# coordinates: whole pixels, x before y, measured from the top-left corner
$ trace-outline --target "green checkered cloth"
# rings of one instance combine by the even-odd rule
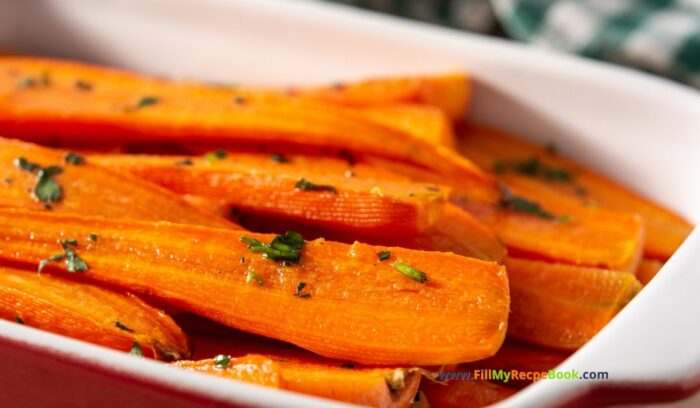
[[[654,73],[700,88],[700,0],[335,0],[348,4],[473,31],[504,36],[536,45],[628,66]]]

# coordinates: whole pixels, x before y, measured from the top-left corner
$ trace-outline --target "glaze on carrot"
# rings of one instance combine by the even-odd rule
[[[597,206],[609,209],[637,213],[642,216],[648,231],[643,254],[648,258],[667,259],[687,237],[692,229],[692,225],[679,215],[611,180],[604,176],[550,151],[543,147],[525,141],[497,130],[470,124],[459,130],[460,138],[460,151],[485,169],[493,169],[500,166],[503,178],[511,183],[514,179],[530,179],[532,187],[566,197],[589,206]]]
[[[181,84],[144,78],[108,69],[70,62],[29,58],[0,58],[0,71],[11,71],[13,75],[0,77],[0,127],[6,135],[36,142],[78,143],[99,145],[117,142],[144,145],[164,142],[197,145],[208,142],[236,146],[273,144],[280,147],[326,148],[345,150],[358,155],[372,154],[413,163],[447,174],[461,177],[463,183],[478,189],[488,188],[492,183],[491,177],[447,147],[435,145],[402,132],[361,118],[339,105],[308,99],[251,92],[243,93],[188,83]],[[91,84],[89,91],[76,86],[77,79]],[[40,86],[18,86],[26,77]],[[433,95],[432,87],[428,87],[427,95]]]
[[[504,263],[508,271],[512,302],[508,333],[513,337],[532,344],[564,350],[574,350],[582,346],[600,330],[641,290],[641,286],[633,274],[602,269],[580,267],[513,258],[509,256]]]
[[[215,227],[236,228],[234,224],[220,217],[210,215],[188,204],[172,192],[124,173],[114,172],[96,165],[89,158],[74,155],[73,163],[67,160],[69,152],[44,148],[36,145],[13,140],[0,138],[0,169],[2,176],[0,183],[0,207],[13,207],[35,210],[51,211],[122,218],[133,218],[145,220],[162,220],[211,226]],[[50,179],[55,182],[60,194],[56,201],[43,201],[38,198],[34,191],[41,177],[39,173],[43,168],[58,167],[61,173],[51,175]],[[21,159],[25,162],[24,166],[20,165]]]
[[[420,370],[381,368],[346,368],[314,363],[271,358],[257,355],[247,355],[243,357],[230,357],[231,362],[223,368],[223,364],[216,364],[217,358],[195,361],[181,361],[173,364],[179,367],[216,376],[254,383],[365,406],[407,408],[416,393],[421,377]],[[267,373],[276,372],[273,378]]]
[[[639,265],[635,273],[635,275],[642,285],[646,286],[656,275],[660,271],[664,264],[664,262],[654,259],[645,258],[641,260]]]
[[[161,311],[148,305],[135,296],[128,294],[120,294],[92,285],[68,280],[53,276],[39,275],[32,271],[24,271],[6,267],[0,267],[0,318],[15,321],[25,325],[123,351],[130,351],[135,347],[146,356],[164,360],[173,360],[190,357],[190,350],[187,337],[171,318]]]
[[[319,174],[312,171],[308,167],[287,157],[243,155],[214,159],[161,156],[131,155],[115,155],[93,156],[92,160],[117,172],[126,172],[169,189],[176,193],[207,197],[218,200],[224,200],[231,206],[241,210],[253,212],[263,217],[274,216],[334,230],[353,231],[375,236],[391,236],[414,235],[434,224],[439,217],[447,201],[449,189],[438,185],[400,181],[368,180],[345,174]]]
[[[94,232],[100,235],[99,243],[89,246],[79,240],[76,250],[90,268],[78,276],[150,295],[166,303],[241,330],[287,341],[327,357],[349,360],[367,364],[426,365],[473,361],[493,355],[503,341],[509,307],[508,283],[504,268],[496,264],[450,254],[374,246],[358,243],[351,245],[321,240],[306,242],[298,262],[285,266],[254,251],[255,240],[269,244],[274,237],[269,235],[175,224],[100,219],[59,214],[0,209],[0,262],[19,262],[33,266],[55,253],[60,237],[82,237]],[[390,250],[391,260],[380,262],[377,253]],[[45,269],[64,274],[61,267],[52,264]]]

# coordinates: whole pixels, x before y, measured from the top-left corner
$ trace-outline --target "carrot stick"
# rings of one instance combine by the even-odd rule
[[[338,174],[316,174],[302,163],[280,158],[275,163],[269,156],[237,155],[211,161],[207,159],[163,156],[127,155],[92,156],[92,160],[118,172],[127,172],[181,194],[204,196],[221,200],[238,209],[254,212],[262,216],[276,216],[330,229],[357,231],[370,235],[381,236],[414,235],[432,225],[438,218],[446,202],[449,189],[429,184],[400,181],[369,180]],[[189,165],[177,165],[185,162]]]
[[[564,350],[574,350],[582,346],[609,322],[642,288],[633,274],[602,269],[580,267],[513,258],[509,256],[504,263],[508,271],[512,299],[511,312],[509,323],[509,336],[534,344]]]
[[[645,258],[641,260],[641,261],[635,273],[636,276],[642,285],[646,286],[656,275],[660,271],[664,264],[664,262],[658,260]]]
[[[184,202],[181,198],[167,190],[124,173],[116,173],[93,164],[91,160],[81,156],[68,156],[67,152],[49,149],[18,141],[0,138],[0,170],[4,179],[0,183],[0,207],[15,207],[33,210],[48,210],[81,214],[123,218],[136,218],[146,220],[163,220],[219,227],[235,227],[235,225],[222,218],[209,215]],[[58,195],[48,200],[38,198],[35,191],[41,178],[40,171],[53,166],[60,167],[61,172],[48,177],[49,181],[54,182],[53,187],[59,189]]]
[[[292,90],[292,94],[296,95],[354,107],[380,106],[406,102],[426,104],[440,108],[452,119],[459,119],[464,116],[468,106],[471,90],[469,79],[463,72],[440,76],[411,77],[401,78],[371,79],[364,81],[307,89]]]
[[[90,267],[79,276],[154,296],[169,304],[238,329],[287,341],[327,357],[343,359],[369,364],[424,365],[472,361],[493,355],[503,340],[509,306],[507,278],[503,266],[451,254],[372,246],[359,243],[350,245],[321,240],[307,242],[301,252],[290,251],[300,247],[300,238],[292,235],[278,237],[271,249],[262,244],[272,242],[274,236],[194,226],[81,217],[62,214],[0,209],[0,260],[35,265],[54,254],[57,241],[63,237],[83,237],[96,232],[101,238],[95,245],[79,240],[77,253]],[[286,257],[290,266],[284,267],[277,260],[263,258],[258,251],[267,252],[268,256]],[[389,251],[389,256],[380,261],[378,252]]]
[[[182,361],[174,363],[176,366],[190,370],[232,379],[257,383],[283,389],[366,406],[385,407],[408,407],[411,400],[417,391],[421,376],[419,371],[404,369],[380,368],[344,368],[321,364],[283,360],[254,355],[249,355],[237,358],[222,355],[224,360],[230,357],[231,361],[229,366],[223,368],[215,363],[222,358],[193,361]],[[278,372],[274,378],[267,374],[273,370]]]
[[[415,137],[437,145],[442,145],[451,148],[455,148],[456,142],[452,124],[447,116],[440,109],[430,106],[414,104],[393,104],[373,107],[357,108],[356,112],[360,116],[382,125],[402,131]]]
[[[473,407],[481,407],[493,405],[515,394],[516,390],[504,386],[481,380],[466,380],[462,381],[453,381],[446,384],[424,382],[421,386],[421,390],[430,405],[434,407],[454,408]]]
[[[370,158],[366,164],[400,174],[413,180],[430,183],[440,181],[452,187],[451,201],[470,212],[482,223],[493,230],[506,246],[510,252],[518,256],[584,266],[603,267],[631,272],[635,270],[641,257],[645,234],[644,224],[639,216],[635,214],[588,207],[550,192],[533,189],[530,180],[510,180],[506,187],[513,195],[538,205],[551,215],[552,220],[530,212],[521,212],[506,208],[496,199],[490,201],[475,197],[469,189],[450,179],[414,166],[378,158]]]
[[[0,318],[16,321],[25,325],[75,338],[118,350],[135,352],[159,359],[168,360],[187,358],[190,354],[188,340],[182,331],[169,316],[145,303],[135,296],[118,294],[106,289],[87,284],[0,266]]]
[[[0,71],[14,73],[0,79],[0,127],[6,135],[31,141],[68,143],[99,144],[118,142],[143,145],[164,142],[198,145],[207,142],[239,146],[272,144],[280,148],[291,147],[343,149],[360,156],[370,154],[407,161],[461,178],[463,183],[477,190],[491,188],[492,178],[447,147],[434,145],[401,132],[358,117],[345,107],[324,102],[267,93],[239,92],[193,84],[169,83],[76,63],[28,58],[0,58]],[[88,83],[89,87],[80,87],[77,83]]]
[[[692,229],[692,225],[680,216],[671,211],[603,176],[571,161],[544,148],[496,130],[476,125],[466,125],[460,132],[460,150],[467,156],[485,169],[492,169],[499,166],[505,180],[511,182],[515,179],[531,178],[531,186],[576,200],[589,206],[597,206],[614,210],[633,212],[641,215],[647,227],[648,233],[644,249],[645,258],[667,259],[687,237]]]

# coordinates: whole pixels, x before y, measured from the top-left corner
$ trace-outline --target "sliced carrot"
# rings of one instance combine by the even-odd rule
[[[654,259],[643,258],[641,261],[635,273],[636,277],[640,281],[642,285],[647,285],[656,275],[660,271],[664,264],[664,262]]]
[[[433,185],[420,183],[361,179],[362,178],[310,173],[308,167],[292,162],[277,163],[266,156],[240,155],[209,161],[205,159],[161,156],[129,155],[93,156],[96,162],[120,172],[126,172],[165,187],[177,193],[203,196],[223,200],[235,208],[254,212],[262,216],[270,215],[299,221],[311,225],[318,225],[330,229],[358,231],[376,236],[415,235],[436,222],[447,200],[449,189]],[[186,161],[189,165],[177,165]]]
[[[31,141],[92,144],[129,143],[142,145],[165,142],[195,145],[208,142],[234,146],[270,144],[283,148],[328,148],[346,150],[359,156],[371,154],[412,162],[461,179],[463,184],[472,186],[475,190],[492,188],[492,178],[448,147],[436,145],[359,117],[341,106],[324,102],[259,92],[230,91],[188,83],[179,84],[155,80],[83,64],[28,58],[0,58],[0,71],[13,73],[0,78],[0,127],[6,135]],[[426,86],[426,95],[440,94],[437,86]],[[89,89],[81,88],[76,80],[90,84]]]
[[[194,361],[182,361],[174,363],[178,367],[217,376],[260,384],[321,397],[362,405],[380,407],[408,407],[418,388],[421,376],[419,372],[403,369],[379,368],[343,368],[320,364],[276,359],[257,355],[249,355],[242,357],[232,357],[228,367],[217,366],[214,359]]]
[[[530,163],[529,172],[538,176],[531,185],[575,200],[586,205],[637,213],[643,218],[648,230],[644,253],[647,258],[667,259],[687,237],[692,229],[692,225],[680,216],[609,179],[602,175],[575,163],[544,148],[507,134],[503,132],[477,125],[466,125],[460,132],[460,150],[469,158],[484,168],[493,169],[495,165],[500,165],[505,180],[511,182],[515,179],[532,178],[534,175],[527,175],[528,169],[513,172],[511,168],[513,163],[522,165]],[[555,175],[569,175],[571,180],[562,182]],[[535,172],[535,164],[542,171]],[[547,181],[546,170],[550,175]]]
[[[456,142],[452,124],[444,112],[435,107],[415,104],[394,104],[360,108],[356,109],[357,114],[369,120],[391,128],[403,131],[408,134],[436,145],[442,145],[451,148],[456,148]]]
[[[189,343],[185,335],[170,317],[130,294],[124,295],[92,285],[0,266],[0,318],[17,321],[18,323],[123,351],[137,350],[145,355],[159,359],[170,360],[186,358],[190,355]]]
[[[432,105],[442,109],[451,119],[460,119],[465,115],[470,98],[471,90],[469,78],[463,73],[448,74],[450,75],[417,77],[376,79],[309,89],[292,90],[292,94],[340,104],[359,107],[374,106],[408,102]]]
[[[473,408],[489,406],[497,403],[515,394],[516,390],[504,386],[481,380],[460,380],[456,381],[452,381],[447,384],[424,382],[420,388],[431,407],[458,408]]]
[[[510,336],[533,344],[565,350],[574,350],[582,346],[609,322],[640,290],[641,286],[633,274],[602,269],[580,267],[513,258],[508,257],[505,264],[508,271],[512,300],[508,332]]]
[[[251,354],[239,357],[227,357],[223,362],[212,359],[195,361],[187,360],[178,361],[171,364],[178,367],[191,371],[204,373],[270,387],[276,388],[280,388],[280,367],[276,362],[264,356]]]
[[[452,186],[451,200],[474,215],[477,219],[496,233],[511,253],[521,257],[540,259],[585,266],[604,267],[631,272],[635,270],[641,257],[645,234],[644,224],[639,216],[635,214],[589,207],[565,198],[561,198],[559,194],[534,188],[531,180],[524,179],[510,180],[506,187],[514,195],[536,204],[555,218],[547,219],[530,212],[520,212],[504,209],[495,197],[487,201],[474,196],[471,190],[453,180],[414,166],[378,158],[369,158],[367,164],[423,182],[442,182]]]
[[[450,254],[373,246],[357,243],[350,245],[321,240],[307,242],[299,264],[286,267],[251,250],[240,239],[245,236],[270,243],[274,236],[194,226],[81,217],[63,214],[0,209],[0,261],[34,264],[55,254],[58,239],[99,234],[99,242],[93,244],[80,240],[76,250],[90,268],[79,276],[151,295],[177,307],[239,329],[287,341],[325,356],[371,364],[421,365],[444,364],[482,359],[494,354],[503,340],[509,307],[508,283],[504,268],[497,264]],[[377,254],[382,251],[392,252],[388,260],[380,261]]]
[[[14,140],[0,138],[0,167],[3,179],[0,183],[0,207],[15,207],[36,210],[48,210],[98,216],[136,218],[146,220],[163,220],[219,227],[237,227],[232,223],[222,218],[210,215],[188,204],[172,192],[124,173],[117,173],[93,164],[91,160],[81,157],[84,163],[74,164],[65,161],[67,152],[44,148],[39,146]],[[50,176],[59,186],[61,192],[56,201],[40,201],[33,192],[38,182],[38,169],[22,168],[19,163],[20,159],[26,160],[26,166],[36,165],[41,168],[59,166],[63,172]]]

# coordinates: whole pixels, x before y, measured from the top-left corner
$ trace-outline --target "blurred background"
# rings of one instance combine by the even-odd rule
[[[700,89],[700,0],[326,0],[470,31],[503,37],[543,47],[632,67],[666,77]]]

